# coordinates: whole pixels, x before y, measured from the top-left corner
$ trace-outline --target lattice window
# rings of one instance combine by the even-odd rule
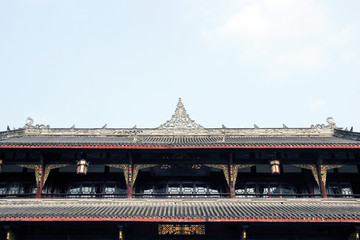
[[[116,193],[116,189],[115,186],[105,186],[104,191],[105,194],[111,194]]]
[[[221,196],[217,195],[221,192],[220,191],[218,187],[219,186],[213,185],[210,184],[208,188],[208,191],[209,193],[215,195],[213,196],[209,196],[212,197],[218,198]]]
[[[95,192],[94,190],[95,190],[93,186],[89,185],[83,185],[81,189],[82,194],[91,194]]]
[[[282,184],[281,187],[281,193],[284,194],[292,194],[294,193],[294,189],[293,186],[292,186],[289,184]]]
[[[338,184],[329,183],[328,185],[329,193],[332,194],[340,194],[340,190]]]
[[[0,184],[0,194],[7,194],[7,185],[5,184]]]
[[[272,194],[281,194],[281,189],[279,184],[275,184],[271,183],[269,186],[269,190],[268,190],[269,192],[267,193]]]
[[[195,191],[195,193],[200,194],[206,194],[208,190],[208,188],[206,184],[196,184]]]
[[[75,186],[71,186],[69,190],[69,193],[72,194],[80,194],[81,191],[79,190],[81,190],[80,185],[73,185]]]
[[[189,183],[186,183],[182,184],[182,193],[185,194],[192,194],[194,190],[193,184]]]
[[[341,194],[346,195],[352,195],[353,193],[352,189],[350,184],[346,183],[342,183],[341,186]]]
[[[8,193],[9,194],[18,194],[19,192],[19,185],[17,184],[11,184],[10,186],[9,184]]]
[[[169,184],[168,191],[169,194],[180,194],[180,184]]]

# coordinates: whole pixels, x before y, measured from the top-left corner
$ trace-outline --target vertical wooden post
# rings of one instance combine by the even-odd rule
[[[324,182],[322,177],[324,169],[321,168],[322,158],[321,154],[318,158],[316,166],[317,173],[318,177],[318,181],[320,189],[322,196],[322,198],[327,198],[327,195],[325,187],[325,182]]]
[[[235,191],[234,175],[233,162],[233,153],[230,153],[230,155],[228,167],[228,173],[229,177],[228,175],[229,181],[229,188],[230,198],[236,198]]]
[[[129,164],[127,169],[126,170],[128,171],[127,188],[127,198],[132,198],[133,190],[133,170],[134,172],[133,166],[133,162],[132,155],[133,154],[129,153]]]
[[[43,188],[44,182],[45,168],[44,159],[42,154],[40,154],[40,168],[36,169],[35,170],[35,174],[37,174],[36,178],[39,178],[39,180],[37,184],[37,190],[35,198],[41,198],[41,196]]]

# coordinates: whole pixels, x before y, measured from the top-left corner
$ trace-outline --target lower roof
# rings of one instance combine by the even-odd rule
[[[4,222],[33,221],[38,221],[42,222],[51,221],[108,221],[165,222],[325,222],[331,222],[335,223],[339,222],[360,223],[360,200],[352,199],[292,199],[270,198],[261,199],[257,198],[255,199],[142,199],[103,199],[99,200],[95,199],[12,199],[0,200],[0,221]]]

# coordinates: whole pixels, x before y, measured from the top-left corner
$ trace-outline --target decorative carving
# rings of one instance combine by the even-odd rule
[[[172,167],[172,166],[168,164],[162,164],[161,169],[166,169],[164,170],[169,169]]]
[[[335,123],[336,122],[334,122],[332,117],[328,117],[326,120],[329,125],[329,127],[330,125],[332,129],[336,129],[337,127]]]
[[[49,127],[51,126],[42,124],[40,125],[38,124],[34,126],[33,124],[34,120],[32,118],[28,117],[27,120],[28,121],[24,126],[23,128],[26,129],[33,128],[38,129],[42,128],[47,129],[51,128]]]
[[[125,180],[127,185],[132,185],[135,183],[138,173],[139,170],[142,169],[157,166],[157,164],[135,164],[133,168],[135,169],[131,169],[131,165],[129,164],[106,164],[106,166],[123,169],[124,170],[124,174]]]
[[[318,129],[326,129],[324,128],[333,129],[337,129],[337,127],[332,117],[328,117],[326,120],[329,125],[322,124],[318,124],[314,125],[312,124],[310,128],[315,129],[313,128]]]
[[[70,164],[47,164],[45,167],[44,177],[44,181],[43,183],[44,185],[49,175],[51,170],[53,169],[65,167],[69,165]]]
[[[39,187],[41,182],[42,172],[41,164],[19,164],[18,166],[26,168],[33,169],[35,170],[35,175],[36,183],[37,187]]]
[[[193,129],[204,128],[199,124],[195,123],[195,121],[191,119],[187,113],[181,100],[181,98],[180,97],[174,115],[173,113],[172,118],[165,123],[159,126],[158,128],[171,128],[169,129],[178,128],[188,128]]]
[[[192,169],[197,169],[198,170],[203,166],[200,164],[193,164],[192,167]]]
[[[181,224],[172,225],[174,224],[159,224],[158,227],[158,235],[205,235],[205,225],[203,224],[179,225]]]
[[[254,123],[254,128],[257,129],[259,129],[259,126],[255,124]]]
[[[26,120],[26,121],[30,121],[26,123],[23,128],[26,129],[27,129],[33,126],[32,123],[33,125],[34,120],[32,118],[28,117]]]
[[[245,168],[254,166],[254,164],[231,164],[230,167],[230,175],[229,173],[228,166],[230,165],[226,164],[205,164],[205,166],[218,169],[221,169],[223,172],[228,185],[229,185],[229,187],[231,182],[234,187],[237,179],[238,171],[238,170],[242,168]],[[230,176],[230,180],[229,178]]]
[[[130,181],[131,183],[131,175],[129,180],[129,172],[131,172],[131,165],[129,164],[106,164],[106,166],[107,166],[115,168],[119,168],[124,170],[124,175],[127,186]]]
[[[288,127],[284,124],[283,123],[283,128],[287,129]]]
[[[254,166],[254,164],[233,164],[229,166],[233,169],[233,177],[232,182],[233,180],[233,186],[235,186],[238,174],[238,170],[244,168],[246,168]]]
[[[326,186],[327,170],[333,169],[335,168],[339,168],[343,166],[344,165],[320,165],[320,166],[322,170],[321,179],[322,183],[323,181],[324,187]],[[316,170],[316,165],[312,164],[307,165],[301,164],[294,164],[293,166],[297,167],[311,170],[314,177],[318,185],[319,186],[320,186],[317,169]]]
[[[135,183],[139,170],[142,169],[149,168],[157,166],[157,164],[136,164],[134,165],[133,178],[133,183]]]
[[[203,164],[206,166],[212,168],[221,169],[223,172],[226,180],[229,185],[229,176],[227,166],[229,165],[225,164]]]
[[[35,170],[35,174],[36,184],[39,188],[41,183],[42,174],[44,174],[43,181],[43,183],[42,183],[44,186],[49,175],[51,170],[54,169],[68,166],[70,164],[47,164],[44,169],[41,168],[41,164],[20,164],[17,166],[33,169]]]

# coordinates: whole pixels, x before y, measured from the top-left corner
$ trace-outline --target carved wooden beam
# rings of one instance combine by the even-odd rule
[[[131,169],[131,165],[129,164],[107,164],[105,165],[111,167],[115,168],[119,168],[124,170],[124,175],[127,186],[129,183],[134,184],[138,175],[139,170],[142,169],[154,167],[158,165],[159,164],[134,164],[134,169]]]
[[[43,170],[41,164],[19,164],[18,166],[26,168],[34,169],[35,171],[36,186],[40,186],[41,182],[42,174],[43,176],[43,180],[42,185],[44,185],[49,175],[51,170],[54,169],[68,166],[70,164],[47,164]]]
[[[319,187],[320,187],[319,178],[316,166],[315,164],[307,164],[309,165],[301,164],[294,164],[293,166],[297,167],[311,170],[314,177]],[[339,168],[345,165],[320,165],[321,169],[322,169],[321,174],[321,181],[323,182],[324,186],[326,186],[327,172],[327,170],[330,170],[335,168]]]
[[[129,169],[131,169],[131,165],[129,164],[107,164],[105,165],[111,167],[116,168],[123,169],[125,179],[127,186],[129,182]],[[131,182],[131,178],[130,176],[130,180]]]
[[[229,171],[228,168],[228,164],[204,164],[205,166],[222,170],[226,180],[227,183],[230,187],[230,183],[232,183],[234,187],[235,186],[238,174],[238,170],[240,169],[254,166],[254,164],[230,164],[230,169]],[[230,174],[229,172],[230,171]]]

